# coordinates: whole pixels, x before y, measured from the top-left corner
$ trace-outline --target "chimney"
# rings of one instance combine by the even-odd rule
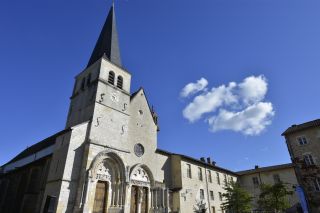
[[[255,169],[258,169],[260,167],[257,165],[255,165]]]
[[[211,158],[209,157],[207,157],[207,163],[210,164],[211,164]]]
[[[216,162],[214,161],[212,161],[212,165],[215,166],[216,164]]]
[[[205,162],[206,162],[204,157],[202,157],[201,156],[200,161]]]

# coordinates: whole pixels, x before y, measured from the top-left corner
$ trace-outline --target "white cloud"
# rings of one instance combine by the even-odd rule
[[[182,90],[180,94],[181,97],[188,97],[188,96],[204,90],[208,84],[208,81],[204,78],[202,78],[195,83],[190,83],[185,86]]]
[[[213,88],[209,91],[195,97],[193,101],[187,105],[187,106],[183,111],[183,116],[191,122],[193,122],[201,118],[202,115],[206,113],[213,112],[219,107],[223,105],[224,103],[229,104],[236,101],[236,97],[232,94],[232,89],[237,85],[233,82],[232,82],[227,86],[223,85],[218,87],[219,88]]]
[[[239,85],[239,95],[241,96],[242,100],[245,104],[256,103],[264,99],[265,96],[267,92],[268,86],[266,78],[262,75],[256,77],[255,76],[251,76],[244,79]]]
[[[249,106],[243,110],[238,112],[231,112],[224,109],[220,110],[217,116],[214,116],[208,119],[208,121],[211,130],[215,132],[221,130],[232,130],[237,132],[241,132],[246,135],[257,135],[261,133],[266,127],[266,126],[271,124],[271,119],[274,115],[273,107],[271,103],[267,102],[258,102],[260,103]]]
[[[204,120],[208,121],[211,131],[230,130],[242,133],[246,135],[258,135],[270,124],[275,113],[273,109],[272,103],[263,101],[267,93],[268,87],[267,79],[262,75],[258,76],[249,76],[239,83],[231,82],[227,85],[222,85],[218,87],[214,87],[208,91],[205,89],[208,84],[207,80],[203,78],[196,83],[192,83],[185,86],[181,92],[181,97],[186,97],[197,92],[202,91],[199,95],[195,96],[193,100],[184,108],[183,113],[184,117],[191,122],[194,122],[204,117]],[[199,82],[203,79],[206,80],[201,83]]]

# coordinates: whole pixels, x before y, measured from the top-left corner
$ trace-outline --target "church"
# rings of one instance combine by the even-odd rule
[[[216,166],[215,162],[208,158],[195,159],[191,157],[159,149],[157,145],[157,134],[159,130],[157,113],[150,107],[143,87],[132,93],[130,89],[132,73],[123,68],[121,61],[114,6],[112,6],[107,17],[86,68],[76,76],[71,98],[65,129],[43,140],[24,150],[0,168],[0,212],[7,213],[27,213],[44,212],[71,213],[75,212],[96,213],[158,213],[174,212],[191,213],[204,207],[208,213],[224,212],[220,207],[223,200],[224,187],[230,183],[237,181],[241,174]],[[292,197],[292,204],[298,202],[296,198]]]

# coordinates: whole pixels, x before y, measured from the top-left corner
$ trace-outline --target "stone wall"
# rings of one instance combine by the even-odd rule
[[[260,192],[260,184],[266,184],[272,185],[277,183],[273,176],[278,175],[279,179],[287,186],[287,190],[292,192],[293,194],[287,196],[287,200],[290,206],[290,207],[296,205],[299,201],[297,194],[295,192],[295,188],[298,184],[296,176],[292,164],[287,166],[277,166],[271,167],[257,168],[253,170],[249,170],[248,172],[240,172],[239,181],[242,187],[248,191],[253,197],[252,204],[254,209],[258,209],[258,205],[257,202],[259,198]],[[259,184],[255,185],[253,182],[253,178],[255,178],[258,180]]]
[[[306,194],[311,209],[315,212],[320,212],[320,191],[316,189],[315,184],[315,180],[317,177],[320,181],[320,126],[315,126],[313,127],[305,128],[301,130],[294,131],[287,134],[285,134],[286,141],[291,158],[294,165],[295,170],[299,183],[303,188]],[[305,162],[304,155],[311,155],[314,163],[313,165],[309,165]],[[302,138],[300,137],[305,137],[307,144],[300,144],[298,138]]]

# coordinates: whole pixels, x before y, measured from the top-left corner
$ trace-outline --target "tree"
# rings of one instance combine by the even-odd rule
[[[226,210],[231,213],[246,213],[251,211],[251,202],[252,198],[250,194],[244,189],[241,187],[239,183],[231,182],[228,186],[224,188],[227,192],[221,195],[223,196],[225,201],[221,204],[221,209]]]
[[[196,204],[193,208],[195,213],[206,213],[207,209],[206,204],[203,200],[197,201],[196,199]]]
[[[282,212],[286,209],[290,207],[288,202],[287,195],[289,195],[293,193],[292,191],[288,191],[285,185],[281,182],[273,185],[267,184],[263,184],[260,186],[261,192],[259,196],[258,204],[261,209],[268,211],[272,211],[275,213]]]

